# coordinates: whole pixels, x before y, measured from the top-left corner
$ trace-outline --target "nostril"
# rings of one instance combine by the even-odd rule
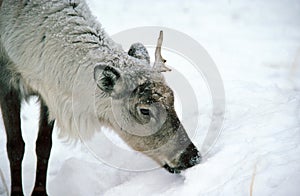
[[[200,163],[202,158],[201,157],[200,153],[198,153],[198,154],[190,159],[189,164],[192,165],[192,166]]]

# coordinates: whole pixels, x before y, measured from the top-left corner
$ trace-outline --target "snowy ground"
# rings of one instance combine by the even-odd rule
[[[105,1],[88,0],[92,10],[109,34],[113,34],[125,29],[142,26],[163,26],[176,29],[191,36],[204,46],[217,65],[223,79],[226,93],[226,117],[223,127],[223,131],[213,150],[208,154],[203,163],[186,171],[180,175],[172,175],[161,169],[145,172],[131,172],[119,170],[105,165],[94,158],[82,144],[68,145],[57,139],[57,135],[53,134],[54,144],[48,174],[48,191],[50,195],[212,195],[249,195],[251,182],[253,177],[253,195],[300,195],[300,71],[300,4],[299,0],[249,1],[221,0],[217,1],[146,1]],[[29,104],[24,104],[22,115],[26,152],[23,167],[25,193],[29,195],[33,185],[35,156],[33,152],[37,126],[38,108],[33,99]],[[5,179],[0,179],[0,195],[6,195],[4,184],[10,185],[8,161],[6,157],[4,130],[2,121],[0,121],[0,167]],[[198,140],[194,140],[197,146],[201,145]],[[205,115],[206,110],[200,112]]]

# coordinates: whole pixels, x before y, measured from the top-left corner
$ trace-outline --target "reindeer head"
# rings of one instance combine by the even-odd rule
[[[201,155],[191,141],[188,136],[176,113],[174,106],[174,96],[173,92],[167,85],[161,72],[171,71],[165,64],[166,60],[161,57],[161,47],[163,39],[163,33],[161,30],[155,53],[155,61],[153,66],[151,67],[148,53],[145,47],[141,44],[133,44],[128,53],[132,62],[124,66],[116,65],[112,62],[98,65],[94,71],[94,77],[99,89],[98,98],[109,97],[111,106],[107,106],[108,114],[100,118],[108,120],[110,124],[124,140],[128,144],[134,149],[144,153],[149,156],[172,173],[179,173],[180,171],[193,166],[199,163],[201,159]],[[104,104],[99,101],[99,105]],[[99,111],[99,115],[104,111]]]

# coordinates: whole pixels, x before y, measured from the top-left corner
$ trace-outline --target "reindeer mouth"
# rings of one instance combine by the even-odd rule
[[[176,174],[180,174],[182,170],[186,169],[182,167],[171,167],[167,164],[166,164],[162,167],[164,168],[171,173]]]
[[[199,164],[201,160],[201,157],[196,157],[198,158],[195,158],[192,164],[184,165],[186,164],[181,165],[177,167],[172,167],[167,164],[163,165],[163,169],[164,168],[168,171],[173,174],[180,174],[181,172],[182,171],[194,166],[195,165]]]

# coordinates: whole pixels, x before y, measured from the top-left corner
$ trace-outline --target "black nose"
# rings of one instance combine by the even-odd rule
[[[176,167],[172,167],[167,164],[166,163],[163,167],[171,173],[180,173],[181,171],[191,167],[195,165],[200,163],[202,158],[200,154],[200,153],[195,146],[192,143],[188,145],[188,146],[183,152],[180,156]]]
[[[201,161],[201,157],[200,153],[194,145],[192,142],[185,150],[181,155],[179,159],[179,164],[182,168],[186,169],[191,167],[195,165],[200,163]]]

